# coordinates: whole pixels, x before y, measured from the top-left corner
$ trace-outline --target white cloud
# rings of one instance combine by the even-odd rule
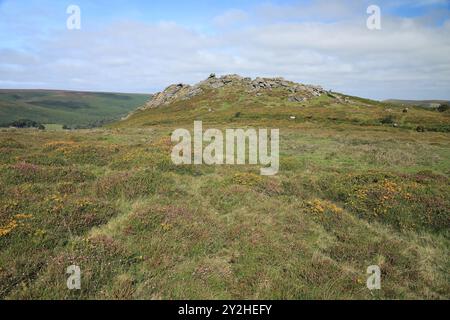
[[[29,44],[30,51],[8,49],[0,50],[0,85],[6,87],[34,87],[89,90],[143,92],[153,92],[162,89],[169,84],[181,82],[194,83],[205,78],[210,73],[237,73],[247,76],[283,76],[295,81],[318,84],[346,93],[375,98],[450,98],[450,36],[450,20],[440,26],[430,26],[417,19],[405,19],[383,16],[382,31],[369,31],[365,25],[366,13],[364,8],[359,15],[347,7],[340,7],[338,15],[324,0],[306,9],[303,15],[307,16],[324,9],[321,16],[331,18],[346,16],[344,20],[330,23],[305,21],[279,22],[276,9],[269,19],[264,10],[252,16],[236,11],[227,11],[212,22],[221,26],[214,34],[196,31],[173,22],[143,23],[128,21],[117,22],[95,30],[85,28],[80,31],[65,31],[53,34],[52,38],[40,38]],[[279,12],[290,11],[292,7],[282,7]],[[232,26],[246,22],[237,29]]]
[[[366,10],[367,4],[360,0],[337,0],[333,1],[325,0],[316,0],[307,5],[295,3],[286,5],[274,4],[269,2],[262,5],[258,8],[258,14],[262,19],[272,21],[277,21],[290,19],[301,20],[311,20],[318,21],[326,19],[340,19],[338,20],[346,19]]]
[[[390,3],[390,5],[397,6],[402,6],[406,5],[416,7],[422,7],[438,5],[448,5],[450,1],[446,0],[395,0]]]
[[[227,27],[247,21],[249,17],[247,13],[242,10],[236,9],[231,9],[218,16],[216,16],[213,20],[214,24],[219,27]]]

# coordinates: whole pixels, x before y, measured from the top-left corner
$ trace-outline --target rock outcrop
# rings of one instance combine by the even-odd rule
[[[168,87],[162,92],[155,94],[149,102],[145,105],[143,109],[147,109],[170,104],[170,103],[180,99],[184,99],[185,100],[193,97],[203,92],[201,88],[197,87],[192,87],[188,85],[182,84],[176,84]]]
[[[201,94],[207,90],[214,89],[212,90],[234,85],[243,87],[248,94],[253,94],[258,97],[263,95],[264,91],[279,90],[286,91],[288,101],[293,102],[303,102],[327,93],[322,87],[310,85],[301,84],[286,80],[280,77],[276,78],[255,78],[257,79],[245,78],[234,74],[217,77],[212,73],[207,79],[193,86],[185,84],[175,84],[168,87],[162,92],[155,94],[152,98],[141,110],[159,107],[181,100],[187,100]]]

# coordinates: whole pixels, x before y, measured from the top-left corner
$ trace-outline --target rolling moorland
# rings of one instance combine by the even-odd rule
[[[0,299],[7,299],[406,299],[450,299],[450,112],[418,107],[405,108],[397,105],[353,97],[279,79],[251,79],[229,76],[218,78],[212,76],[195,86],[173,85],[121,121],[96,129],[52,132],[29,129],[1,129],[0,137]],[[259,165],[175,166],[169,157],[173,145],[169,137],[175,128],[192,129],[194,120],[202,120],[204,128],[280,128],[280,171],[275,177],[259,176]],[[67,290],[65,269],[73,263],[81,268],[81,291]],[[366,287],[366,268],[377,264],[382,270],[381,290],[369,291]]]
[[[43,124],[53,124],[62,126],[75,127],[91,126],[100,121],[107,121],[118,120],[146,102],[151,95],[137,94],[109,93],[95,92],[60,91],[56,90],[12,90],[0,89],[0,126],[7,126],[14,121],[24,119],[28,119]]]
[[[413,106],[420,107],[435,108],[442,104],[450,104],[450,101],[446,100],[406,100],[391,99],[383,101],[388,104],[390,104],[388,103],[406,106]]]

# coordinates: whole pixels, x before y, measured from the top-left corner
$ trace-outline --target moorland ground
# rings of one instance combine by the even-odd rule
[[[249,95],[240,90],[220,89],[161,108],[139,111],[126,120],[101,129],[57,132],[3,129],[0,136],[0,299],[227,299],[232,298],[255,299],[449,299],[450,154],[450,113],[411,107],[405,114],[403,108],[351,97],[347,104],[338,103],[330,96],[322,96],[303,103],[285,101],[276,90],[260,96]],[[175,166],[171,161],[171,132],[176,128],[192,129],[193,120],[203,120],[204,128],[280,128],[280,172],[274,177],[259,176],[259,166]],[[82,273],[81,291],[71,291],[66,288],[66,268],[73,264],[80,266]],[[368,291],[366,268],[378,264],[382,271],[382,290]]]

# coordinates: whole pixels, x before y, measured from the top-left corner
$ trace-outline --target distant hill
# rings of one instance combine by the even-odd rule
[[[390,103],[400,105],[412,106],[416,106],[430,108],[437,108],[440,104],[444,104],[445,103],[450,104],[450,101],[446,100],[408,100],[392,99],[391,99],[383,101],[386,103]]]
[[[41,123],[52,123],[73,126],[82,126],[91,124],[97,122],[118,119],[133,110],[143,105],[150,97],[150,95],[142,94],[109,93],[103,92],[85,92],[50,90],[14,90],[0,89],[0,125],[4,125],[20,119],[29,119]]]

